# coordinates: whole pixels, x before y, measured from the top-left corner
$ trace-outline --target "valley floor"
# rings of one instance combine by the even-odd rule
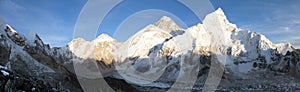
[[[300,91],[300,80],[285,74],[277,73],[271,71],[265,70],[252,70],[251,72],[238,74],[225,74],[226,77],[224,77],[218,87],[215,91],[218,92],[247,92],[251,91],[258,92],[295,92]],[[153,87],[142,87],[134,85],[129,84],[122,80],[111,78],[107,78],[106,80],[111,87],[117,91],[132,92],[132,91],[137,92],[141,91],[142,92],[166,92],[168,89]],[[192,92],[197,92],[202,91],[204,85],[205,79],[200,79],[196,84],[192,90]],[[198,82],[202,80],[204,82]],[[206,76],[202,77],[203,78]]]

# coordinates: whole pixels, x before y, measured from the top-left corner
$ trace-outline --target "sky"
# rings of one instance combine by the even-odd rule
[[[0,0],[0,14],[8,24],[12,26],[20,33],[25,35],[29,33],[37,33],[45,43],[49,44],[53,47],[65,45],[73,39],[73,35],[77,20],[88,0]],[[277,43],[283,42],[287,43],[291,43],[296,47],[300,48],[300,10],[299,12],[300,4],[300,0],[219,0],[209,0],[215,9],[221,7],[230,22],[235,24],[240,28],[247,29],[266,35],[272,42]],[[147,25],[159,20],[160,17],[164,16],[168,16],[175,20],[181,27],[186,28],[201,22],[193,12],[181,4],[172,2],[175,0],[131,0],[127,0],[115,6],[104,18],[97,31],[96,36],[105,33],[119,40],[124,41],[130,36]],[[98,7],[93,10],[96,13],[103,12]],[[203,6],[200,3],[199,6]],[[85,29],[89,31],[89,28]]]

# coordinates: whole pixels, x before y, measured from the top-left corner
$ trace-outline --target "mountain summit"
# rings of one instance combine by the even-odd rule
[[[164,16],[159,20],[159,21],[154,24],[156,26],[162,29],[163,30],[164,30],[170,33],[171,31],[178,30],[182,30],[182,28],[181,28],[176,24],[174,20],[173,21],[170,17]]]
[[[154,24],[155,26],[173,35],[174,36],[179,35],[183,33],[183,29],[178,26],[175,21],[170,18],[171,17],[163,16],[161,19]]]

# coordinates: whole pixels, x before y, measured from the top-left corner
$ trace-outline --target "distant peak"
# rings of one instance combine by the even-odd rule
[[[167,16],[164,16],[160,18],[161,19],[154,24],[157,26],[160,24],[162,24],[169,23],[176,24],[174,20],[171,18]]]
[[[97,37],[99,38],[112,38],[107,34],[102,34]]]
[[[73,39],[70,43],[82,42],[86,42],[86,40],[82,38],[75,38],[77,39]]]
[[[215,12],[218,14],[220,14],[225,15],[223,9],[219,7]]]
[[[82,43],[87,42],[85,39],[81,38],[78,38],[74,39],[70,42],[67,44],[70,48],[71,49],[73,49],[75,45],[76,46],[77,46]]]
[[[98,36],[94,41],[97,42],[106,42],[117,41],[111,37],[107,34],[102,34]]]
[[[168,21],[173,21],[170,17],[166,16],[163,16],[159,21],[159,22]]]
[[[217,10],[209,14],[204,18],[203,23],[204,25],[214,27],[218,27],[222,28],[223,31],[235,31],[233,30],[237,29],[236,25],[229,22],[224,12],[221,8],[218,8]]]
[[[166,32],[170,32],[175,30],[179,30],[183,29],[181,28],[176,24],[174,20],[173,21],[170,17],[164,16],[158,21],[157,21],[154,25],[162,29],[163,30],[168,31]]]

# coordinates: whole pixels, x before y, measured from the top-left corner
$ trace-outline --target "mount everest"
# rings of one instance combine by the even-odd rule
[[[220,84],[215,90],[227,91],[234,90],[283,90],[287,87],[297,90],[297,77],[299,77],[299,71],[300,67],[299,60],[300,51],[288,43],[283,43],[275,44],[261,34],[238,28],[235,24],[230,23],[227,19],[222,9],[219,8],[205,17],[202,24],[198,24],[186,29],[180,28],[171,18],[164,16],[158,22],[148,25],[124,42],[120,42],[105,34],[101,35],[92,41],[87,41],[81,38],[74,39],[64,47],[55,47],[51,48],[41,40],[37,34],[31,34],[26,37],[16,31],[9,25],[1,21],[0,32],[0,56],[1,72],[2,70],[1,90],[9,90],[14,91],[19,90],[30,91],[35,90],[64,91],[68,90],[75,91],[89,91],[94,87],[87,87],[82,85],[88,80],[105,79],[111,87],[116,90],[120,89],[124,91],[135,89],[138,91],[155,91],[157,87],[161,91],[165,91],[171,88],[197,90],[202,90],[205,80],[208,78],[209,70],[213,64],[218,63],[225,66],[224,70],[221,74],[222,79]],[[29,84],[27,88],[15,83],[20,81]],[[133,88],[124,88],[116,86],[118,84],[125,87],[129,86]],[[185,86],[175,86],[178,84],[189,84]],[[292,83],[288,86],[284,83]],[[185,79],[190,77],[190,80]]]

